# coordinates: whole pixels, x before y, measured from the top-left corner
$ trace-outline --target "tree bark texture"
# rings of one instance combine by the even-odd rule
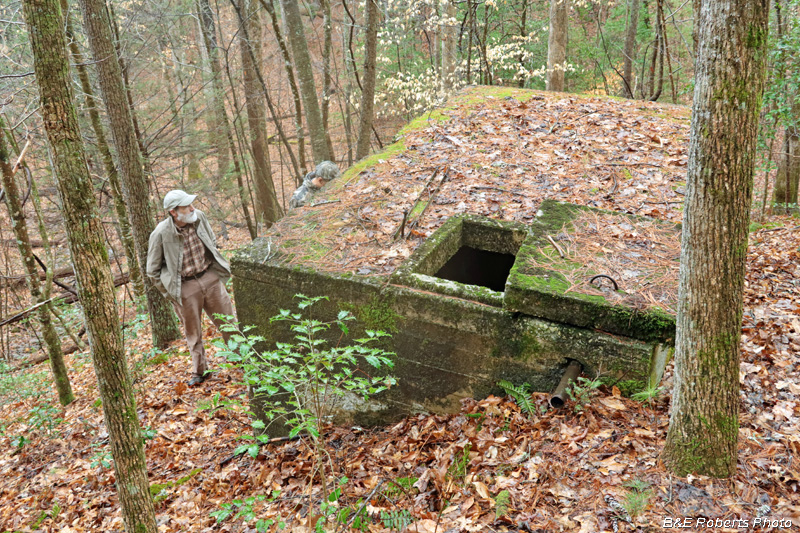
[[[565,75],[568,39],[568,15],[569,7],[568,0],[550,0],[550,16],[548,46],[548,56],[546,86],[546,90],[550,91],[563,92],[565,88]]]
[[[447,90],[452,88],[455,82],[455,72],[458,61],[458,48],[459,28],[457,20],[457,6],[453,0],[447,0],[445,11],[448,21],[448,25],[444,28],[442,38],[441,72],[442,87]],[[524,38],[525,26],[524,20],[526,11],[523,11],[522,33]],[[523,9],[527,8],[526,2]]]
[[[4,123],[0,116],[0,175],[2,186],[5,191],[5,199],[9,212],[13,230],[19,251],[27,273],[26,281],[33,300],[37,305],[47,300],[42,294],[36,263],[31,245],[20,194],[14,178],[10,154],[3,137]],[[61,405],[67,405],[73,401],[74,397],[63,356],[60,339],[51,319],[49,308],[45,305],[41,305],[36,312],[40,321],[55,384]]]
[[[241,56],[244,74],[245,102],[247,113],[254,170],[253,175],[255,185],[257,206],[256,217],[268,227],[281,218],[283,213],[274,187],[267,136],[265,98],[257,70],[261,68],[262,55],[261,50],[261,20],[255,0],[239,0],[239,9],[242,14],[244,31],[240,33]]]
[[[297,73],[304,110],[311,140],[312,152],[315,164],[332,159],[328,146],[314,80],[311,58],[309,52],[306,38],[297,0],[280,0],[283,10],[296,73]]]
[[[668,467],[679,476],[695,473],[725,478],[735,472],[737,457],[740,341],[746,256],[758,119],[763,90],[767,26],[768,0],[714,0],[703,3],[699,16],[698,39],[685,212],[682,228],[676,346],[675,380],[669,428],[663,458]]]
[[[224,92],[222,88],[222,77],[213,11],[208,0],[198,0],[197,8],[202,36],[208,57],[212,84],[212,99],[211,103],[214,120],[216,127],[212,134],[213,141],[217,151],[217,158],[218,178],[222,179],[228,173],[232,154],[229,153],[228,132],[229,125],[225,108]]]
[[[102,232],[75,109],[64,32],[64,22],[58,0],[24,0],[23,7],[34,58],[34,68],[41,99],[41,115],[52,152],[57,182],[72,260],[76,273],[78,291],[82,304],[113,458],[123,522],[128,533],[158,533],[152,499],[150,495],[143,444],[124,352],[112,278]]]
[[[783,204],[788,211],[794,203],[793,208],[797,210],[798,196],[798,185],[800,181],[800,127],[796,124],[792,124],[785,129],[783,145],[780,156],[773,194],[773,201],[777,204]],[[792,107],[792,115],[797,121],[800,116],[800,99],[795,98]]]
[[[103,0],[81,0],[85,28],[97,69],[99,82],[110,123],[122,178],[122,189],[130,218],[136,252],[140,267],[146,263],[149,236],[154,228],[154,221],[149,202],[149,192],[138,141],[134,131],[131,112],[122,78],[122,72],[112,36],[111,22]],[[163,347],[182,336],[171,306],[149,279],[144,279],[154,346]]]
[[[332,94],[331,81],[332,39],[332,23],[331,0],[322,0],[323,16],[323,38],[324,42],[323,51],[323,86],[321,104],[321,110],[323,125],[323,130],[325,134],[329,157],[332,162],[335,158],[335,155],[329,129],[329,105]]]
[[[134,293],[138,297],[143,297],[145,293],[144,283],[135,250],[135,246],[131,230],[130,222],[126,208],[119,176],[111,154],[96,104],[84,57],[77,44],[68,10],[67,0],[60,0],[62,9],[66,19],[66,34],[69,44],[69,49],[75,64],[82,90],[85,96],[85,103],[96,138],[97,144],[111,188],[114,206],[119,226],[120,237],[126,256]]]
[[[356,160],[360,160],[369,154],[372,128],[374,117],[374,104],[376,77],[377,45],[377,39],[379,19],[379,7],[376,0],[366,0],[366,14],[367,18],[366,25],[365,55],[360,119],[359,126],[359,134],[356,151]]]
[[[633,74],[633,65],[636,59],[636,40],[640,7],[641,4],[640,0],[628,0],[628,22],[626,30],[626,35],[623,53],[623,82],[621,95],[627,98],[634,98],[635,84]]]
[[[300,93],[296,80],[287,44],[282,32],[273,1],[274,0],[260,0],[261,4],[269,14],[274,35],[280,49],[292,95],[295,112],[294,120],[296,133],[298,140],[298,154],[299,164],[301,172],[295,177],[297,185],[301,185],[307,166],[305,150],[305,136],[303,124],[303,114]]]

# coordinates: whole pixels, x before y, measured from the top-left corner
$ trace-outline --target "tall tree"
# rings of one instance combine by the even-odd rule
[[[225,105],[224,94],[222,87],[222,78],[219,53],[213,12],[210,5],[209,0],[197,0],[197,6],[198,16],[204,47],[207,53],[212,87],[210,103],[213,118],[210,122],[215,126],[211,130],[211,136],[212,144],[216,147],[217,157],[217,176],[219,180],[224,179],[228,171],[231,159],[230,146],[228,142],[229,126]]]
[[[23,8],[34,58],[34,69],[41,101],[41,114],[52,153],[72,261],[76,275],[78,292],[83,308],[114,464],[117,487],[125,529],[129,533],[154,533],[158,531],[147,475],[143,443],[125,357],[112,277],[98,213],[73,101],[72,83],[64,35],[64,22],[58,0],[24,0]]]
[[[456,18],[457,14],[457,7],[454,0],[446,0],[445,12],[446,24],[443,30],[442,35],[441,72],[442,87],[446,90],[451,89],[455,82],[455,72],[458,61],[458,54],[457,50],[459,34],[459,26]],[[521,26],[522,37],[525,38],[526,27],[525,16],[527,12],[527,0],[523,0],[523,16]]]
[[[303,114],[300,94],[286,41],[283,35],[273,0],[260,0],[260,3],[269,14],[274,36],[283,57],[283,61],[292,95],[295,110],[294,119],[296,133],[298,141],[298,152],[299,166],[302,172],[296,176],[297,185],[301,185],[307,167],[305,151],[305,137],[303,125]]]
[[[329,106],[331,97],[333,92],[331,86],[332,38],[332,13],[330,0],[322,0],[323,22],[323,54],[322,59],[323,83],[321,103],[321,111],[323,124],[330,161],[335,158],[329,127]]]
[[[682,227],[677,326],[675,380],[671,417],[663,458],[670,469],[680,476],[692,473],[724,477],[735,473],[737,455],[739,392],[739,365],[743,294],[758,119],[763,86],[767,32],[768,0],[710,0],[703,3],[699,15],[695,86],[692,115],[685,214]]]
[[[550,0],[550,16],[548,46],[548,55],[546,85],[546,91],[564,91],[565,82],[566,59],[568,39],[568,13],[569,7],[568,0]]]
[[[149,200],[148,187],[139,146],[134,130],[131,112],[123,82],[122,72],[114,44],[109,13],[103,0],[81,0],[85,30],[88,35],[93,57],[96,63],[100,87],[110,123],[122,178],[122,187],[131,223],[135,247],[140,266],[146,264],[147,251],[149,236],[155,226]],[[154,345],[162,347],[181,337],[172,308],[149,279],[144,279]]]
[[[27,273],[26,279],[31,296],[38,307],[37,311],[39,320],[41,324],[50,364],[59,398],[62,405],[67,405],[75,399],[73,394],[62,352],[60,339],[52,321],[48,307],[40,286],[36,263],[31,246],[21,197],[14,176],[10,154],[4,139],[4,122],[0,115],[0,175],[2,186],[5,192],[5,200],[8,208],[17,245]]]
[[[621,95],[628,98],[633,98],[635,86],[633,72],[633,67],[636,57],[636,39],[639,20],[640,0],[628,0],[628,19],[626,29],[626,34],[623,52],[623,75]]]
[[[784,138],[779,159],[773,194],[773,200],[776,204],[784,206],[787,211],[794,206],[795,210],[798,202],[798,186],[800,182],[800,126],[798,122],[800,118],[800,99],[795,95],[790,95],[790,109],[789,120],[784,132]]]
[[[136,297],[141,297],[145,295],[144,283],[135,251],[135,247],[118,172],[111,153],[97,107],[84,58],[78,46],[69,11],[67,0],[60,0],[61,6],[66,22],[65,29],[70,51],[78,76],[82,92],[85,96],[85,104],[96,139],[97,144],[111,189],[119,228],[120,237],[126,254],[129,273]]]
[[[265,89],[260,83],[263,78],[260,73],[262,59],[261,36],[261,19],[256,0],[238,0],[238,8],[241,15],[242,30],[240,34],[241,57],[244,73],[244,84],[248,123],[250,132],[251,150],[254,168],[253,177],[255,184],[257,207],[257,219],[269,226],[280,218],[283,214],[274,186],[267,137],[265,99]]]
[[[287,28],[288,36],[293,55],[295,70],[298,76],[303,106],[310,135],[313,155],[314,160],[317,164],[324,160],[331,160],[332,156],[328,146],[315,85],[311,59],[297,0],[281,0],[282,7]]]
[[[356,152],[356,161],[369,155],[371,133],[374,115],[374,103],[376,76],[377,48],[377,38],[379,19],[379,8],[376,0],[366,0],[366,34],[361,109],[359,128],[359,134]]]
[[[257,238],[257,231],[248,207],[247,194],[244,183],[242,166],[234,143],[229,120],[225,106],[225,100],[222,82],[222,71],[216,34],[214,15],[208,0],[198,0],[197,5],[201,32],[210,67],[212,86],[212,104],[215,128],[211,131],[217,148],[218,175],[220,179],[224,178],[229,171],[231,158],[233,162],[232,172],[236,179],[238,191],[247,227],[252,239]]]

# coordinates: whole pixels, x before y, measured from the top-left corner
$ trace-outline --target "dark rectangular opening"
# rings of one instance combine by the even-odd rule
[[[498,292],[504,292],[505,284],[515,260],[515,255],[478,249],[468,246],[462,246],[439,270],[435,275],[436,277],[464,284],[483,286]]]

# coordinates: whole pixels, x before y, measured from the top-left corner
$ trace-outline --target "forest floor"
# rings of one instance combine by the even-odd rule
[[[668,425],[672,370],[669,366],[661,390],[645,403],[621,396],[616,388],[599,387],[581,405],[569,400],[562,410],[549,409],[546,394],[532,394],[533,412],[525,412],[509,397],[466,400],[459,414],[411,416],[393,426],[368,429],[331,426],[325,439],[336,469],[333,476],[348,479],[335,506],[364,511],[369,532],[400,530],[422,533],[533,531],[660,531],[664,529],[731,531],[791,531],[800,520],[800,220],[771,214],[750,235],[741,348],[741,403],[738,469],[730,480],[671,476],[660,460]],[[214,376],[198,388],[186,387],[191,362],[182,342],[165,351],[152,350],[146,323],[128,310],[126,344],[142,425],[146,430],[146,451],[160,532],[255,531],[256,518],[284,518],[289,530],[304,531],[318,519],[307,505],[318,502],[318,492],[306,490],[312,464],[311,452],[301,439],[261,447],[258,457],[232,455],[250,429],[248,416],[239,408],[224,405],[246,397],[237,369],[223,368],[214,348],[207,344]],[[102,408],[88,351],[67,356],[77,400],[65,409],[55,407],[46,364],[0,375],[0,531],[122,532]],[[635,170],[618,188],[617,177],[566,186],[557,180],[527,189],[518,209],[494,198],[518,185],[475,184],[470,193],[485,200],[487,214],[501,208],[524,217],[546,195],[585,204],[593,194],[601,207],[627,209],[620,201],[648,207],[642,214],[673,220],[681,218],[669,175]],[[274,501],[254,503],[254,518],[218,521],[209,514],[238,499],[275,494]],[[685,154],[674,141],[657,132],[642,141],[676,151],[674,176],[685,173]],[[430,128],[443,150],[462,150],[455,134],[439,123]],[[571,131],[584,125],[581,117],[596,110],[575,108],[573,121],[564,110],[560,120]],[[242,230],[234,229],[222,248],[233,251],[247,240]],[[437,208],[459,205],[455,189]],[[636,144],[628,141],[628,155],[635,154]],[[345,529],[331,521],[328,532]],[[551,134],[557,123],[540,126]],[[495,128],[478,125],[496,138]],[[377,268],[374,259],[359,268]],[[207,327],[208,342],[217,332]],[[444,211],[430,220],[451,215]]]

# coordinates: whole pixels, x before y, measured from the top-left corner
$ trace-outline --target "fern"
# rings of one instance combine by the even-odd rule
[[[511,500],[510,493],[506,490],[502,490],[495,498],[495,510],[496,518],[499,519],[507,514],[510,506]]]
[[[519,387],[505,380],[500,380],[498,384],[506,393],[508,395],[514,398],[522,411],[528,415],[532,415],[536,413],[534,404],[530,400],[529,384],[525,383]]]
[[[394,531],[401,531],[410,525],[413,520],[410,511],[403,509],[401,510],[385,511],[381,511],[380,516],[383,523],[384,527]]]

